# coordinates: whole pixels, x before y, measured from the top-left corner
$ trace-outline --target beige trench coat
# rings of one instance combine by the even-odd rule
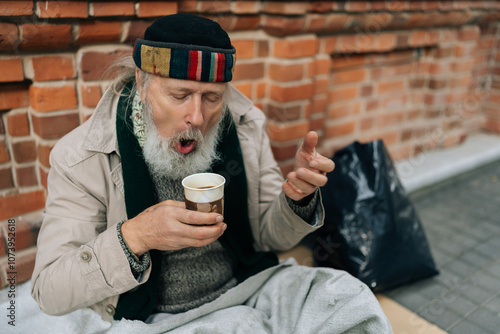
[[[50,160],[51,166],[48,178],[48,195],[43,221],[38,240],[38,251],[32,279],[32,295],[44,312],[53,315],[62,315],[81,308],[90,307],[102,315],[103,319],[111,321],[120,294],[135,288],[148,280],[152,267],[145,271],[139,281],[135,279],[117,237],[116,224],[127,219],[124,198],[123,181],[115,127],[117,96],[108,90],[102,98],[93,115],[89,120],[60,140],[53,149]],[[248,197],[249,217],[256,249],[281,251],[292,248],[306,235],[323,225],[324,208],[319,204],[316,215],[317,225],[312,226],[299,218],[288,206],[281,189],[283,179],[269,146],[269,140],[265,131],[265,116],[253,103],[230,85],[230,97],[229,107],[236,123],[238,136],[241,144],[248,185]]]

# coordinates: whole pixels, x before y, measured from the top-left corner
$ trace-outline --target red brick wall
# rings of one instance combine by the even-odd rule
[[[404,159],[425,150],[458,145],[470,134],[483,130],[500,133],[500,1],[147,1],[0,1],[0,221],[43,208],[50,151],[58,139],[89,117],[109,82],[102,74],[116,56],[130,52],[132,43],[156,17],[177,12],[192,12],[215,19],[228,31],[237,50],[237,65],[233,83],[265,111],[268,118],[268,131],[274,153],[284,173],[292,168],[294,152],[308,130],[317,130],[320,136],[320,151],[328,155],[355,140],[368,141],[382,137],[395,160]],[[6,220],[0,226],[0,256],[4,248]],[[5,260],[0,258],[0,278]]]

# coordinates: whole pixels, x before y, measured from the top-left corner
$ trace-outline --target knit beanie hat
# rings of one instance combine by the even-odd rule
[[[232,46],[228,35],[217,22],[201,17],[189,14],[180,13],[160,18],[147,28],[144,35],[144,39],[137,39],[133,51],[133,56],[136,66],[146,72],[164,77],[209,82],[231,82],[234,69],[236,49]]]

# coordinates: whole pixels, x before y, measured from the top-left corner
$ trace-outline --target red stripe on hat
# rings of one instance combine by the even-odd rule
[[[224,80],[225,59],[225,54],[221,53],[219,53],[217,71],[217,78],[216,82],[223,82]]]
[[[189,80],[196,80],[197,76],[198,56],[198,52],[196,51],[189,51],[188,70],[188,71],[187,75]]]

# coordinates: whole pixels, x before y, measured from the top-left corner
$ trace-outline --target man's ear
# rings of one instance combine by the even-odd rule
[[[141,97],[141,100],[143,100],[143,97],[141,89],[142,89],[142,74],[139,72],[142,71],[138,68],[136,68],[135,71],[136,87]]]

